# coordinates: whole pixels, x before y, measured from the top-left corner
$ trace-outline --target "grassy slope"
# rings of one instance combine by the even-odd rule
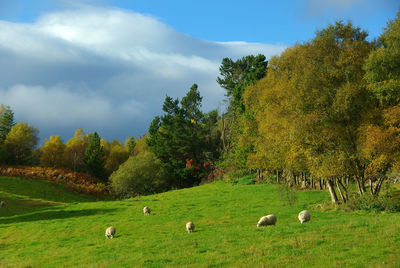
[[[232,185],[222,182],[217,182],[213,184],[121,201],[76,202],[54,206],[43,207],[38,210],[11,216],[0,217],[0,266],[58,267],[63,266],[125,267],[142,266],[150,267],[171,266],[205,267],[210,266],[238,266],[242,267],[267,266],[325,266],[329,267],[342,266],[387,266],[392,267],[400,265],[400,214],[345,213],[332,211],[326,212],[312,210],[316,203],[327,200],[327,193],[316,191],[300,191],[296,193],[298,200],[294,207],[287,206],[278,197],[275,185]],[[256,224],[260,216],[272,213],[278,216],[277,226],[257,229]],[[304,208],[311,209],[312,221],[302,225],[297,221],[297,213]],[[105,228],[111,225],[116,226],[117,234],[115,238],[106,240],[104,236]],[[191,235],[185,232],[185,223],[190,220],[196,224],[196,230]],[[153,209],[151,216],[143,216],[142,209],[146,205]],[[0,184],[0,189],[8,189],[7,185]]]

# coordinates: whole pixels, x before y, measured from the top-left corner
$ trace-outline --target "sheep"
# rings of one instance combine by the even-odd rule
[[[273,214],[272,214],[265,216],[261,217],[257,224],[257,226],[258,228],[264,226],[271,225],[275,225],[277,220],[276,216]]]
[[[188,232],[189,233],[193,232],[195,228],[195,227],[194,223],[190,221],[191,222],[186,223],[186,229]]]
[[[116,228],[112,226],[111,226],[107,228],[105,232],[105,234],[106,238],[110,238],[112,239],[116,232]]]
[[[5,201],[1,201],[0,203],[0,207],[5,207],[6,206],[6,202]]]
[[[149,207],[145,206],[143,209],[144,216],[145,215],[149,215],[151,213],[151,209]]]
[[[309,211],[308,210],[304,210],[302,211],[298,214],[298,218],[301,223],[309,221],[311,216]]]

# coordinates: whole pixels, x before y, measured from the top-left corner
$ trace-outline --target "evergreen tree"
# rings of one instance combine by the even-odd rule
[[[134,150],[136,145],[136,141],[134,137],[128,137],[127,141],[126,139],[126,143],[125,145],[127,148],[129,155],[130,156],[134,155]]]
[[[86,167],[89,173],[98,178],[103,178],[104,174],[104,161],[105,163],[103,148],[100,143],[100,138],[96,131],[90,136],[88,146],[85,152],[85,156],[84,160],[86,165]]]
[[[232,165],[241,168],[245,168],[249,154],[253,151],[254,145],[255,133],[251,130],[256,128],[256,121],[253,112],[245,107],[243,99],[243,95],[247,87],[256,83],[261,79],[266,76],[266,72],[268,64],[264,55],[260,54],[256,56],[250,55],[242,58],[236,61],[228,58],[224,58],[220,67],[220,73],[222,77],[217,77],[217,82],[226,90],[229,103],[226,113],[223,114],[221,120],[221,136],[222,140],[225,165],[231,166]]]
[[[12,127],[15,125],[14,118],[14,114],[10,107],[9,106],[5,107],[4,105],[1,105],[0,110],[0,144],[4,142],[8,133],[10,132]]]
[[[198,86],[194,84],[184,98],[180,101],[167,96],[163,106],[164,115],[160,117],[155,117],[150,126],[149,131],[149,137],[147,141],[152,150],[165,165],[169,175],[169,185],[177,187],[187,187],[192,186],[200,182],[204,170],[203,163],[213,157],[208,152],[216,151],[209,147],[213,145],[209,142],[208,125],[205,121],[205,116],[200,110],[202,98],[198,90]]]

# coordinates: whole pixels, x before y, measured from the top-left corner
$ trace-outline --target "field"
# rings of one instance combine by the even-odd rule
[[[333,210],[323,211],[315,207],[329,200],[328,192],[318,191],[296,191],[296,203],[292,206],[278,193],[276,185],[262,184],[250,185],[232,184],[220,181],[197,187],[119,201],[97,200],[91,197],[79,195],[53,183],[13,178],[0,177],[0,200],[6,200],[8,205],[0,210],[0,267],[167,267],[220,267],[224,266],[245,267],[344,267],[400,267],[400,213],[341,212]],[[256,225],[259,217],[272,213],[278,217],[277,225],[257,229]],[[312,215],[311,221],[301,225],[297,219],[298,211],[309,209]],[[104,232],[109,225],[116,226],[117,233],[114,239],[105,239]],[[184,228],[187,221],[193,221],[196,226],[195,232],[188,234]],[[144,206],[152,207],[152,215],[144,216],[142,210]]]

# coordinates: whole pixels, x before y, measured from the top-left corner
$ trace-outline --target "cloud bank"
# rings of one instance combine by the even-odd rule
[[[123,139],[128,136],[138,136],[146,132],[149,123],[155,115],[161,114],[161,107],[166,94],[173,97],[182,97],[193,83],[197,83],[203,98],[203,107],[205,111],[217,108],[224,97],[224,90],[220,88],[216,82],[219,65],[223,57],[239,58],[246,55],[262,53],[268,58],[283,51],[284,46],[255,43],[237,42],[216,42],[198,39],[176,31],[153,17],[123,10],[88,7],[78,9],[50,13],[44,15],[34,22],[29,24],[0,21],[0,57],[2,61],[0,68],[0,103],[11,106],[18,120],[25,120],[39,128],[41,137],[47,137],[54,134],[60,134],[66,139],[71,136],[76,128],[82,127],[87,131],[97,131],[107,139]]]

